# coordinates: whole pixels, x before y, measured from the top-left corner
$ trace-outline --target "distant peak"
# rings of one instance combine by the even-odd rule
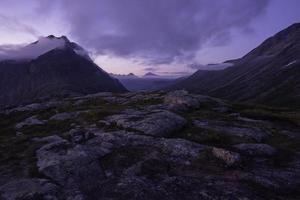
[[[52,39],[57,38],[53,35],[49,35],[48,37],[47,35],[47,38]]]
[[[145,76],[158,76],[158,75],[151,72],[149,72],[144,75]]]
[[[62,39],[66,42],[70,42],[70,40],[64,35],[63,35],[59,37],[57,37],[53,35],[48,35],[46,38],[53,40],[54,39]]]

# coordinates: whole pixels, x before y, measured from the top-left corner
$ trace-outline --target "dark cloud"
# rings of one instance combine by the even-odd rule
[[[224,0],[220,1],[202,0],[152,0],[148,1],[134,0],[87,0],[83,1],[66,0],[62,1],[56,1],[56,9],[60,9],[64,14],[64,18],[69,22],[71,34],[74,37],[85,46],[92,48],[99,54],[112,54],[117,56],[143,59],[147,62],[153,64],[161,64],[173,62],[177,60],[192,59],[196,52],[201,48],[203,44],[209,42],[213,45],[225,45],[230,41],[231,37],[230,33],[232,29],[239,29],[244,30],[254,18],[263,13],[268,3],[268,0],[261,0],[257,1],[249,0]],[[49,1],[43,1],[40,8],[54,8],[54,1],[49,5]]]
[[[26,33],[32,35],[36,37],[39,35],[38,31],[34,28],[33,27],[23,23],[19,20],[14,18],[8,17],[4,15],[0,14],[0,23],[1,25],[0,29],[8,30],[18,32]]]

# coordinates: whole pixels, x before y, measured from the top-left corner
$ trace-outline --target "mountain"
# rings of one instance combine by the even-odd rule
[[[132,79],[139,78],[139,77],[132,73],[126,74],[128,75],[124,74],[116,74],[110,73],[111,76],[117,79]]]
[[[146,77],[160,77],[158,75],[151,72],[149,72],[147,73],[142,77],[148,78]]]
[[[233,60],[225,62],[234,64],[232,66],[223,70],[215,71],[199,70],[188,78],[173,85],[169,89],[173,90],[178,89],[185,89],[191,92],[204,94],[235,101],[239,101],[269,105],[287,107],[287,106],[300,107],[300,23],[296,23],[265,41],[259,46],[240,59]]]
[[[160,76],[150,72],[142,76],[136,76],[136,75],[132,73],[127,74],[109,74],[113,77],[117,79],[130,91],[153,91],[160,90],[164,88],[168,87],[173,84],[177,81],[178,77],[170,76]]]
[[[90,58],[85,50],[75,43],[69,41],[65,36],[57,37],[51,35],[19,49],[14,51],[9,52],[5,55],[2,55],[2,61],[0,61],[0,107],[8,106],[12,106],[20,104],[29,103],[41,99],[63,96],[87,94],[101,92],[122,92],[127,91],[123,85],[118,80],[113,78],[94,63]]]

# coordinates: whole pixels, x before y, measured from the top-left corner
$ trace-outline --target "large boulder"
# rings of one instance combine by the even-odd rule
[[[76,117],[76,113],[68,112],[63,112],[65,113],[60,113],[56,114],[49,118],[51,119],[48,120],[52,120],[61,121],[68,120],[73,118]]]
[[[213,147],[212,150],[212,154],[217,158],[221,160],[227,164],[225,165],[231,166],[235,165],[241,161],[240,155],[237,153],[220,148]]]
[[[170,92],[165,96],[164,103],[168,105],[171,110],[179,111],[184,110],[192,109],[200,107],[199,106],[199,102],[197,98],[195,96],[188,94],[188,92],[184,90],[180,90],[176,91]]]
[[[124,114],[114,115],[107,118],[110,123],[114,123],[118,126],[120,126],[126,129],[130,129],[142,132],[143,134],[155,136],[167,136],[171,133],[179,130],[183,128],[187,122],[184,118],[178,115],[168,111],[162,110],[154,110],[151,112],[145,112],[133,110],[128,110],[123,113]]]
[[[65,140],[61,139],[45,145],[37,151],[37,165],[39,172],[48,177],[52,180],[64,187],[64,196],[71,198],[69,199],[83,198],[91,193],[99,187],[100,183],[104,178],[103,170],[101,168],[99,161],[99,156],[101,156],[101,152],[95,150],[81,145],[72,146]]]
[[[40,120],[36,117],[38,116],[32,116],[17,124],[15,126],[16,129],[20,129],[27,126],[42,125],[43,125],[46,123],[42,120]]]
[[[183,90],[177,90],[168,93],[165,95],[164,102],[167,105],[170,110],[179,111],[185,111],[197,109],[201,106],[210,106],[214,107],[214,110],[218,111],[223,112],[228,110],[227,106],[228,106],[226,103],[219,99],[213,98],[208,96],[202,95],[189,94],[187,91]]]

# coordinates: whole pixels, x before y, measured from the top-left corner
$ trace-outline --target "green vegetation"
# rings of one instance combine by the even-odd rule
[[[295,152],[296,151],[300,151],[300,143],[299,139],[288,137],[279,130],[274,128],[268,128],[269,131],[272,135],[266,139],[265,143],[269,144],[272,146],[285,151],[291,151]],[[300,138],[300,135],[299,136]]]
[[[204,129],[196,127],[192,125],[190,125],[184,129],[176,134],[175,137],[179,137],[202,144],[211,144],[220,145],[227,144],[231,144],[231,140],[230,137],[227,136],[212,129]]]
[[[80,113],[77,118],[79,118],[76,120],[83,120],[83,121],[88,123],[89,124],[99,122],[97,121],[101,120],[110,115],[116,114],[117,112],[113,110],[105,109],[99,109],[95,110],[90,110]]]
[[[230,122],[234,120],[235,120],[235,118],[227,113],[222,113],[211,110],[201,109],[195,111],[194,112],[188,113],[186,117],[190,118],[191,119],[202,119],[209,120],[207,119],[218,120]]]
[[[282,108],[274,108],[263,106],[252,105],[242,104],[234,104],[232,108],[233,109],[240,113],[242,117],[246,117],[261,120],[277,121],[289,123],[293,125],[300,126],[300,111],[298,110],[294,110]]]
[[[224,173],[224,170],[226,169],[226,165],[225,167],[224,162],[217,158],[212,154],[212,152],[211,148],[205,148],[200,152],[198,156],[192,163],[192,167],[197,169],[198,171],[202,171],[206,174],[204,175],[213,174],[215,175]]]

